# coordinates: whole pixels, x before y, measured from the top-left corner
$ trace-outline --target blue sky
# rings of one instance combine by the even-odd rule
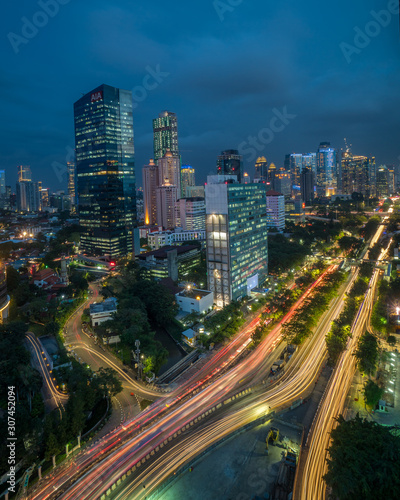
[[[79,97],[102,83],[133,90],[138,97],[134,113],[136,160],[139,185],[141,168],[152,155],[152,119],[165,108],[178,114],[179,140],[183,163],[192,164],[196,169],[198,182],[204,182],[207,174],[215,171],[216,156],[221,150],[242,147],[261,132],[267,139],[257,152],[282,167],[285,153],[314,151],[322,140],[340,149],[346,136],[356,154],[376,155],[378,164],[398,164],[400,152],[398,137],[400,115],[399,26],[398,14],[383,14],[379,25],[371,12],[389,11],[394,1],[360,0],[327,2],[283,0],[279,2],[252,0],[229,0],[159,1],[146,2],[91,0],[63,0],[54,17],[39,14],[48,2],[15,0],[3,11],[0,22],[2,65],[0,74],[1,126],[0,169],[6,168],[7,184],[15,185],[17,164],[30,164],[35,179],[56,190],[66,187],[52,167],[53,162],[64,163],[74,145],[73,124],[73,104]],[[272,118],[285,109],[291,117],[278,131],[268,135]],[[159,82],[144,94],[140,89],[148,74],[158,69],[161,74]],[[23,30],[26,20],[44,25],[22,43]],[[354,41],[357,26],[362,33],[369,32],[361,41],[362,48],[357,48]],[[346,58],[341,47],[344,42],[355,47],[356,51]],[[245,154],[246,170],[253,172],[251,154]]]

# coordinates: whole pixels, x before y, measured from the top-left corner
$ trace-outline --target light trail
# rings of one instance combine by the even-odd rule
[[[327,471],[326,456],[330,441],[331,430],[336,426],[335,418],[343,411],[348,392],[352,382],[356,368],[356,361],[353,355],[360,337],[364,332],[370,316],[374,302],[375,292],[379,276],[379,269],[375,269],[369,284],[369,288],[353,323],[349,340],[345,351],[341,356],[331,377],[309,435],[310,442],[307,451],[307,456],[303,473],[301,479],[299,499],[304,500],[324,500],[326,496],[326,485],[322,478]],[[380,226],[371,242],[370,246],[374,245],[379,239],[383,231],[384,226]],[[381,251],[378,261],[383,259],[390,247],[391,241],[386,250]]]

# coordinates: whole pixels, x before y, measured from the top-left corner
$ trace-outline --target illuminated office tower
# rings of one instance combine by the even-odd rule
[[[377,169],[376,178],[376,193],[379,198],[385,198],[389,196],[389,173],[388,169],[386,165],[382,165]]]
[[[290,173],[286,172],[282,167],[278,171],[274,170],[274,176],[268,186],[270,188],[283,194],[286,198],[290,198],[292,193],[292,185]]]
[[[144,209],[144,217],[146,225],[153,225],[157,224],[157,200],[156,191],[159,186],[159,179],[158,166],[155,164],[153,159],[150,159],[149,164],[144,166],[142,170],[143,187]]]
[[[80,223],[86,230],[81,237],[81,247],[84,252],[100,255],[106,254],[112,258],[137,252],[138,234],[134,229],[136,225],[136,195],[134,161],[132,105],[132,92],[103,84],[80,98],[74,105],[78,208]]]
[[[300,185],[300,176],[303,164],[303,155],[301,154],[293,153],[285,156],[285,169],[290,172],[292,184],[298,186]]]
[[[285,227],[285,197],[282,193],[272,190],[266,191],[266,201],[267,223],[267,227],[271,229],[275,229],[278,231],[283,231]]]
[[[0,170],[0,208],[4,208],[6,205],[6,183],[5,172],[4,170]]]
[[[236,175],[240,184],[243,180],[243,173],[244,175],[243,166],[243,157],[239,154],[238,150],[232,150],[223,151],[217,158],[217,175]]]
[[[373,157],[359,156],[353,155],[349,148],[346,151],[342,152],[341,165],[341,190],[343,194],[351,194],[355,192],[362,194],[364,197],[368,198],[375,195],[375,185],[376,181],[375,164],[375,158]]]
[[[268,178],[268,166],[267,159],[263,156],[258,158],[257,159],[255,165],[255,177],[253,178],[266,181]]]
[[[28,181],[32,181],[32,177],[31,170],[30,166],[25,166],[21,165],[17,167],[18,171],[18,182]]]
[[[316,153],[310,153],[306,154],[302,154],[302,169],[306,169],[305,168],[309,169],[313,172],[314,176],[314,178],[316,178],[317,172],[317,166]]]
[[[321,142],[317,154],[317,180],[316,178],[317,192],[317,196],[333,196],[336,192],[336,161],[337,157],[336,150],[330,147],[330,142]]]
[[[178,135],[177,118],[176,114],[165,110],[164,112],[160,113],[158,118],[153,119],[153,135],[154,159],[156,163],[158,159],[163,157],[168,149],[172,154],[174,156],[179,156],[178,139]]]
[[[180,172],[181,172],[180,178],[181,186],[181,192],[180,197],[184,198],[185,197],[187,196],[186,192],[188,187],[195,186],[195,169],[189,165],[182,165]]]
[[[207,271],[209,290],[214,291],[214,300],[218,307],[222,307],[234,300],[249,295],[251,290],[261,285],[267,276],[268,262],[268,249],[267,220],[265,194],[265,187],[264,183],[239,184],[235,175],[208,176],[205,188],[206,202]]]
[[[68,180],[68,194],[70,198],[71,204],[74,207],[76,204],[76,163],[73,161],[69,161],[71,162],[67,162]]]
[[[164,229],[171,229],[175,228],[176,224],[176,209],[177,193],[178,189],[177,186],[170,184],[167,179],[163,185],[158,187],[156,190],[157,218],[157,225],[162,227]]]
[[[16,187],[17,207],[18,211],[27,212],[36,212],[40,210],[41,204],[41,200],[39,190],[39,186],[37,182],[27,181],[21,181],[16,183]]]

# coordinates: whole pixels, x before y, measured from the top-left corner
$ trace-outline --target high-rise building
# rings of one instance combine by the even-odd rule
[[[40,196],[41,204],[42,209],[49,206],[50,195],[50,191],[49,188],[42,188],[40,192]]]
[[[205,220],[206,214],[205,203],[205,199],[199,197],[197,198],[182,198],[177,202],[179,213],[180,226],[185,230],[205,230]]]
[[[393,196],[396,192],[397,191],[396,186],[396,174],[395,169],[393,165],[387,165],[388,173],[388,186],[389,196]]]
[[[25,166],[21,165],[17,167],[18,171],[18,182],[28,181],[32,181],[32,177],[31,170],[30,166]]]
[[[180,160],[179,156],[174,156],[168,148],[166,152],[157,162],[158,166],[159,178],[159,186],[166,184],[173,185],[177,187],[177,200],[180,196]]]
[[[269,188],[281,193],[287,198],[291,198],[292,189],[292,185],[290,173],[286,172],[284,169],[280,169],[274,172],[274,176],[268,186]]]
[[[375,180],[376,176],[375,171],[375,158],[373,157],[359,156],[353,155],[349,148],[346,151],[342,152],[341,165],[340,169],[341,173],[341,190],[343,194],[351,194],[355,192],[362,194],[364,197],[368,198],[375,195]]]
[[[312,169],[305,167],[302,171],[300,181],[300,186],[301,196],[302,202],[308,205],[312,205],[314,198],[314,184],[315,186],[314,177],[314,173]]]
[[[179,156],[178,139],[178,135],[177,118],[176,114],[165,110],[164,112],[160,113],[158,118],[153,119],[153,129],[154,151],[154,160],[156,161],[164,156],[168,149],[171,152],[173,156]]]
[[[243,166],[243,157],[239,154],[238,150],[231,149],[223,151],[217,158],[217,175],[236,175],[240,184],[243,180],[243,173],[244,175]]]
[[[71,202],[71,205],[74,207],[76,204],[76,165],[75,161],[69,161],[71,162],[67,162],[68,178],[68,194],[70,198]]]
[[[157,224],[157,200],[156,191],[159,185],[159,179],[158,166],[155,164],[153,159],[150,159],[149,164],[144,166],[142,170],[143,187],[144,209],[144,220],[146,225],[153,225]]]
[[[39,211],[41,206],[41,200],[39,192],[39,187],[37,182],[27,181],[21,181],[16,183],[17,209],[18,211],[35,212]]]
[[[289,155],[286,155],[285,160],[285,169],[289,171],[291,176],[291,180],[293,185],[298,186],[300,185],[300,176],[303,164],[303,154],[293,153]]]
[[[165,229],[173,229],[176,225],[176,208],[177,194],[178,190],[177,186],[169,184],[170,183],[166,182],[161,186],[157,187],[156,192],[157,216],[157,225],[162,227]]]
[[[308,153],[302,155],[302,169],[308,168],[312,171],[314,175],[314,179],[316,179],[317,173],[317,166],[316,153]]]
[[[6,185],[5,172],[4,170],[0,170],[0,208],[5,208],[6,204]]]
[[[191,186],[195,186],[195,169],[189,165],[182,165],[180,173],[180,178],[181,192],[180,197],[184,198],[185,196],[186,198],[186,193],[187,187]]]
[[[273,190],[266,191],[266,202],[267,224],[268,229],[274,229],[278,231],[283,231],[285,227],[285,198],[283,194]]]
[[[83,251],[95,254],[106,254],[112,257],[123,256],[137,250],[138,236],[134,230],[136,223],[136,195],[134,161],[132,105],[132,92],[103,84],[80,98],[74,105],[77,184],[78,205],[80,224],[86,229],[81,238],[81,247]]]
[[[249,295],[251,290],[262,284],[267,274],[268,264],[268,248],[267,221],[265,199],[265,187],[264,183],[239,184],[235,175],[208,176],[205,189],[206,201],[207,270],[209,290],[214,291],[214,299],[218,307],[222,307],[234,300]]]
[[[263,156],[257,158],[255,165],[255,179],[265,180],[265,182],[268,178],[268,166],[267,159]]]
[[[386,165],[382,165],[377,169],[376,178],[376,188],[377,196],[380,198],[385,198],[389,196],[389,173],[387,168]]]
[[[337,157],[335,149],[330,147],[330,142],[321,142],[317,154],[317,177],[316,181],[317,189],[317,195],[330,197],[336,193],[336,161]]]

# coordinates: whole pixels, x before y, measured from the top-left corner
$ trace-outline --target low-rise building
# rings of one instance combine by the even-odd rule
[[[117,312],[117,299],[113,297],[110,297],[99,303],[95,303],[90,305],[90,315],[92,326],[98,326],[108,320],[112,319],[113,314]]]
[[[176,294],[176,301],[179,306],[180,310],[190,313],[194,312],[200,314],[207,312],[212,310],[214,301],[214,296],[213,292],[207,290],[203,290],[195,289],[189,288],[191,289],[186,289]]]
[[[177,229],[164,231],[161,230],[152,232],[148,234],[148,244],[154,251],[164,246],[169,245],[174,245],[178,243],[182,243],[195,240],[201,241],[205,241],[206,237],[206,230],[184,230],[180,228],[175,228]]]
[[[198,335],[193,329],[190,328],[186,330],[182,333],[183,340],[190,346],[193,347],[196,345],[196,339]]]
[[[193,268],[200,264],[201,256],[201,252],[200,248],[194,245],[183,245],[181,246],[166,246],[160,249],[143,253],[138,256],[138,265],[144,270],[144,274],[155,279],[170,278],[175,282],[179,279],[184,280]]]

